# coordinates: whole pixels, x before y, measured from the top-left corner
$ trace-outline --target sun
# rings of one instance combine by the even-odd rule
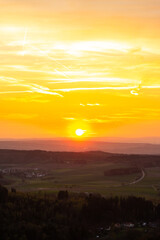
[[[77,136],[82,136],[84,134],[85,130],[80,129],[76,129],[75,133],[76,133]]]
[[[69,137],[75,140],[84,140],[89,137],[91,131],[90,129],[90,125],[89,127],[88,123],[84,122],[79,120],[80,121],[75,121],[73,122],[69,125],[68,126],[67,130],[68,134],[68,138]]]

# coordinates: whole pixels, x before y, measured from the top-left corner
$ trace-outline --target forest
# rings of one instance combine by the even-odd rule
[[[130,174],[135,173],[139,173],[140,171],[140,169],[136,168],[132,168],[134,167],[130,168],[124,168],[112,169],[105,171],[104,172],[105,177],[106,176],[121,175]]]
[[[147,240],[159,239],[160,235],[159,223],[160,219],[160,204],[155,205],[150,201],[140,197],[129,196],[125,198],[123,197],[115,197],[105,198],[99,194],[74,193],[68,193],[68,191],[59,191],[57,195],[47,195],[47,193],[42,195],[27,193],[16,192],[16,189],[12,189],[12,191],[8,191],[6,187],[0,186],[0,228],[1,240],[78,240],[97,239],[97,229],[99,228],[103,229],[104,226],[110,226],[113,230],[103,235],[102,233],[102,238],[98,234],[98,238],[103,239],[121,239],[126,240],[129,236],[133,236],[128,239]],[[119,223],[131,222],[138,226],[141,223],[156,223],[154,227],[137,230],[135,229],[123,231],[118,230],[114,227],[116,223],[121,224]]]

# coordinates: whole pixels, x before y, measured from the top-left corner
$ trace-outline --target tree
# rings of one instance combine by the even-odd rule
[[[4,187],[0,185],[0,203],[2,203],[6,202],[6,201],[8,197],[8,190]]]
[[[61,200],[69,199],[68,198],[68,191],[59,191],[58,195],[58,199]]]

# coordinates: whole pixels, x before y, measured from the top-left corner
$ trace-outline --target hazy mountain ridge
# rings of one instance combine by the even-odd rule
[[[0,149],[6,149],[27,150],[39,150],[54,151],[58,151],[63,152],[61,151],[70,152],[75,152],[96,151],[100,151],[116,153],[133,154],[143,154],[156,155],[160,155],[160,146],[159,144],[139,143],[116,143],[110,142],[88,141],[67,141],[61,140],[63,141],[57,140],[23,140],[21,141],[0,141]]]

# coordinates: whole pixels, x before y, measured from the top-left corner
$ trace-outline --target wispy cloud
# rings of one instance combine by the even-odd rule
[[[94,118],[96,119],[92,118],[94,119],[83,119],[83,121],[90,123],[105,123],[110,122],[113,120],[106,119]]]
[[[30,87],[33,93],[34,92],[41,93],[42,94],[55,95],[61,97],[62,97],[64,96],[56,92],[52,91],[47,87],[38,86],[37,84],[33,84],[35,85],[30,85]]]
[[[79,79],[81,78],[69,79],[56,79],[51,82],[50,80],[50,83],[79,83],[83,82],[88,83],[88,82],[95,83],[114,83],[112,84],[119,83],[128,84],[132,83],[136,84],[137,83],[138,85],[139,81],[139,80],[132,79],[118,78],[101,77],[97,77],[96,79],[96,77],[92,78],[88,77],[89,78],[83,78]],[[54,81],[59,80],[56,82]],[[95,74],[96,76],[96,73]],[[97,74],[98,76],[98,73]]]
[[[16,78],[4,77],[0,77],[0,81],[3,81],[7,83],[8,84],[10,84],[7,86],[12,86],[12,88],[17,87],[15,88],[19,87],[27,89],[25,90],[20,90],[22,89],[16,90],[7,91],[3,90],[5,91],[0,91],[0,94],[12,94],[16,93],[14,94],[21,93],[38,93],[42,94],[53,95],[61,97],[63,97],[63,95],[58,93],[54,91],[52,91],[47,87],[42,86],[37,84],[29,84],[23,83],[23,81],[15,79]]]
[[[160,85],[152,85],[148,86],[143,86],[140,88],[145,89],[160,89]]]
[[[62,89],[64,88],[60,89],[53,89],[58,92],[61,91],[59,92],[64,92],[79,91],[87,91],[102,90],[128,90],[133,89],[138,87],[136,86],[128,86],[124,87],[116,86],[118,87],[114,86],[116,87],[94,87],[82,88],[84,87],[80,88],[68,88]]]
[[[62,119],[69,121],[75,121],[77,119],[73,117],[65,117]]]
[[[24,91],[19,90],[17,91],[4,91],[0,92],[0,94],[12,94],[25,93],[31,93],[33,92],[28,90]]]
[[[93,107],[96,106],[100,106],[102,104],[96,103],[85,103],[87,104],[80,103],[80,106],[84,106],[82,107],[89,106]]]
[[[15,78],[11,77],[0,76],[0,81],[6,82],[9,83],[15,83],[19,81]]]
[[[7,96],[2,97],[1,95],[1,100],[5,101],[9,101],[13,102],[13,101],[25,103],[49,103],[50,101],[51,100],[46,98],[44,99],[43,97],[36,95],[38,96],[32,96],[34,95],[30,96],[31,95],[27,96],[27,94],[24,98],[24,96],[19,97]]]

